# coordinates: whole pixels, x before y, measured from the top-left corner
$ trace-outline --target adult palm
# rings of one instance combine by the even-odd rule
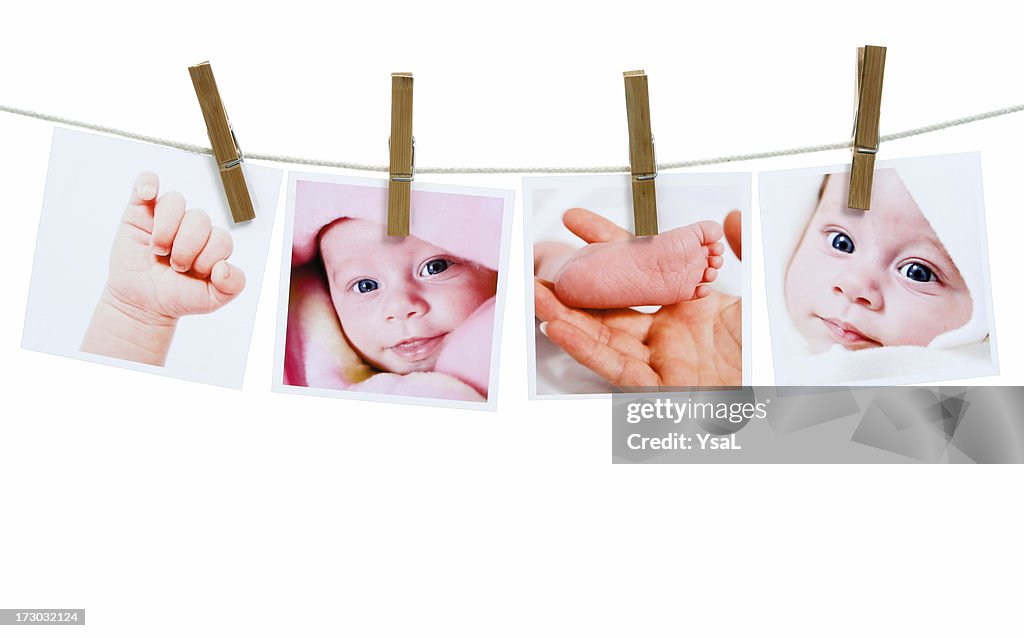
[[[569,307],[560,301],[549,282],[537,279],[535,283],[535,311],[547,336],[576,360],[618,387],[711,386],[733,386],[742,383],[742,316],[741,299],[713,291],[705,297],[661,306],[655,313],[644,313],[628,308],[609,310],[592,310]],[[589,244],[632,239],[630,233],[596,214],[574,215],[569,229]],[[735,252],[739,254],[738,214],[733,217],[725,222],[727,237]]]

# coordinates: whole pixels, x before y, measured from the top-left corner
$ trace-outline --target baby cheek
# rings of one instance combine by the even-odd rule
[[[453,304],[459,317],[459,321],[465,319],[487,300],[496,294],[496,273],[480,268],[464,281],[453,294]]]
[[[798,314],[804,314],[801,310],[810,307],[810,301],[816,287],[817,280],[822,277],[822,273],[809,265],[805,256],[798,253],[791,264],[786,276],[784,290],[788,307],[791,313]]]
[[[457,325],[471,315],[487,297],[482,295],[480,290],[474,287],[465,287],[459,290],[451,291],[453,294],[448,295],[445,304],[444,314],[449,317],[449,323]]]
[[[945,314],[946,323],[942,332],[946,332],[963,326],[968,323],[973,313],[973,301],[968,291],[959,291],[950,296],[946,303],[948,310]]]
[[[335,306],[338,310],[338,317],[346,336],[355,348],[365,352],[370,352],[379,345],[377,337],[380,327],[373,319],[376,315],[367,308],[352,308],[351,304],[343,303]]]
[[[886,319],[890,324],[890,336],[882,341],[887,345],[906,345],[927,346],[935,337],[965,325],[970,318],[972,309],[971,297],[965,293],[949,293],[928,297],[895,291],[886,298],[890,316]]]

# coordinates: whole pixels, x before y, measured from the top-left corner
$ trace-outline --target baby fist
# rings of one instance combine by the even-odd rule
[[[158,319],[175,319],[186,315],[210,313],[227,304],[245,288],[245,276],[241,270],[227,261],[233,251],[233,241],[226,230],[212,227],[209,215],[199,209],[187,210],[185,199],[180,193],[170,192],[159,196],[159,178],[151,172],[143,172],[137,178],[116,235],[111,255],[107,292],[120,303]]]

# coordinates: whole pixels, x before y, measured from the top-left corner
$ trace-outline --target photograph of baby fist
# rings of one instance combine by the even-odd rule
[[[22,338],[22,348],[131,370],[233,388],[242,387],[283,172],[269,167],[249,163],[244,167],[247,188],[257,214],[254,220],[234,225],[217,165],[209,156],[124,139],[58,128],[54,131]]]
[[[207,212],[197,209],[187,209],[185,196],[177,192],[159,193],[159,176],[146,170],[137,176],[118,227],[111,252],[109,277],[81,347],[86,352],[155,365],[163,365],[179,318],[188,315],[209,313],[218,310],[237,296],[245,288],[245,275],[241,269],[227,261],[234,249],[230,234],[223,228],[214,228]]]

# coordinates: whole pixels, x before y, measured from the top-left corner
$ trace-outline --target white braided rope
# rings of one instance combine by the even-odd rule
[[[40,120],[108,134],[199,154],[212,155],[211,148],[141,134],[116,128],[8,106],[0,104],[0,111]],[[591,174],[630,173],[630,166],[556,167],[531,166],[511,167],[470,167],[416,167],[417,173],[428,174]],[[852,140],[835,143],[692,160],[658,163],[659,170],[695,167],[796,155],[852,148]],[[1023,111],[1024,103],[1003,108],[945,121],[900,132],[880,136],[880,142],[894,141]],[[281,163],[386,173],[390,170],[387,165],[367,164],[352,162],[262,153],[245,153],[246,159],[268,161]]]

